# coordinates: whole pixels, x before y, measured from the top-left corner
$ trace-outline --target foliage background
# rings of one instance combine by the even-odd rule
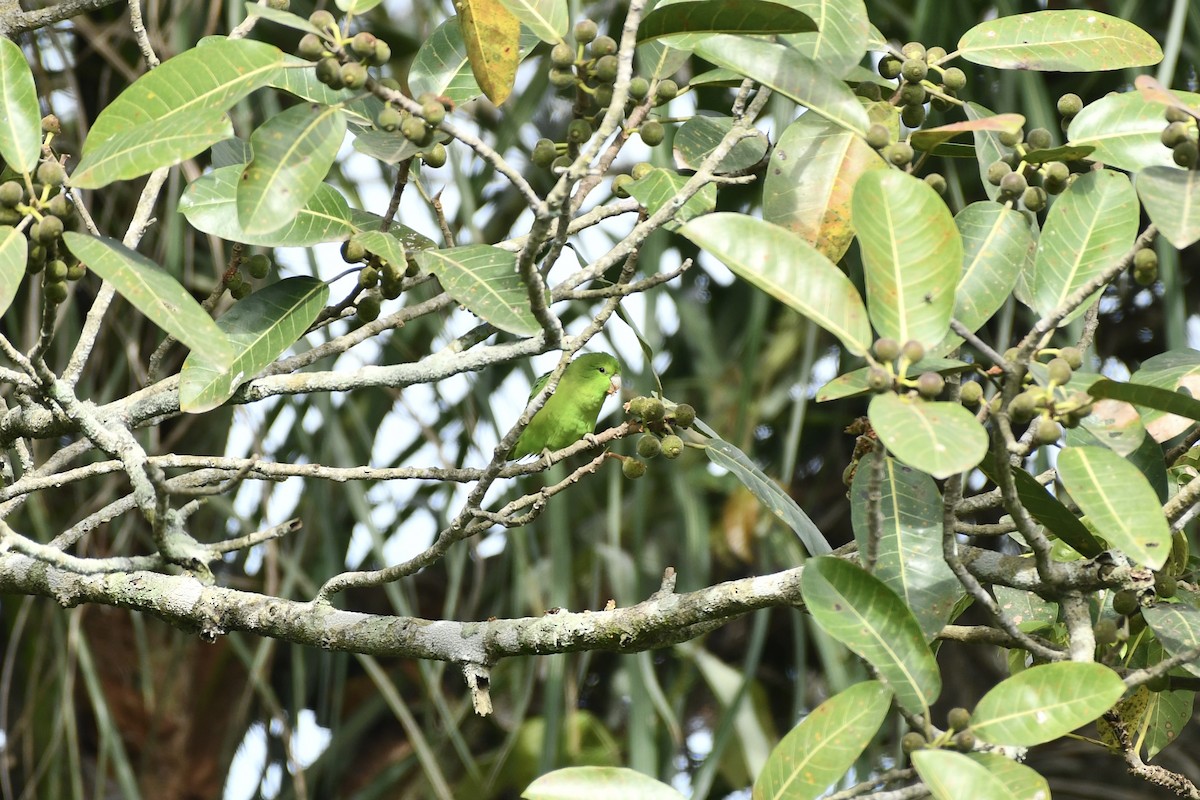
[[[772,746],[806,709],[863,677],[860,665],[793,612],[774,609],[741,617],[701,640],[662,651],[625,656],[597,653],[505,661],[493,671],[494,717],[476,718],[457,670],[435,663],[375,660],[232,634],[209,644],[148,618],[108,608],[63,609],[42,598],[5,598],[0,727],[7,737],[0,787],[6,797],[134,796],[215,798],[230,784],[230,765],[239,749],[257,754],[241,762],[230,797],[514,797],[535,775],[569,764],[624,764],[662,778],[698,797],[742,796]],[[630,483],[612,466],[576,487],[531,527],[454,549],[444,562],[388,589],[350,594],[354,609],[438,618],[487,619],[633,603],[657,589],[665,566],[676,568],[680,591],[793,566],[803,557],[799,545],[744,489],[693,454]],[[692,403],[706,421],[782,481],[835,547],[853,538],[842,476],[854,442],[842,429],[866,408],[863,400],[814,405],[810,397],[839,367],[833,339],[752,287],[705,263],[630,309],[654,353],[666,397]],[[538,369],[517,363],[426,389],[285,397],[261,412],[240,408],[176,420],[153,431],[156,448],[192,453],[257,452],[281,461],[309,460],[335,466],[473,463],[513,418],[528,381]],[[246,483],[231,502],[216,498],[201,515],[216,537],[297,516],[305,531],[228,565],[226,584],[306,599],[325,577],[342,570],[349,545],[396,553],[446,523],[460,489],[432,483],[417,487],[294,481],[288,484]],[[143,68],[124,4],[114,4],[23,37],[40,88],[76,144],[95,115]],[[1106,296],[1096,349],[1108,373],[1120,376],[1162,349],[1196,344],[1196,247],[1180,253],[1160,249],[1161,284],[1152,292],[1125,282]],[[964,65],[971,99],[1055,130],[1055,98],[1072,90],[1088,101],[1131,85],[1133,74],[1002,73]],[[1045,7],[1037,2],[969,2],[868,0],[871,21],[893,40],[950,46],[976,21]],[[519,231],[520,201],[495,190],[490,169],[454,157],[425,184],[443,195],[451,226],[489,242]],[[191,229],[172,205],[204,162],[174,170],[142,252],[161,263],[178,264],[188,285],[204,297],[228,260],[227,246]],[[1167,56],[1156,75],[1164,84],[1195,91],[1200,53],[1200,6],[1181,0],[1075,3],[1133,21],[1162,43]],[[1128,779],[1120,760],[1083,762],[1070,741],[1035,750],[1032,765],[1048,777],[1056,797],[1153,797],[1155,789]],[[148,0],[142,10],[152,44],[163,59],[241,21],[243,4]],[[565,125],[564,106],[548,101],[542,60],[531,61],[524,91],[500,112],[481,111],[477,123],[503,146],[530,148],[538,133]],[[43,540],[103,506],[116,487],[102,481],[38,494],[13,522]],[[135,315],[102,342],[86,376],[97,403],[122,396],[144,384],[122,355],[136,342],[156,341],[157,331]],[[391,2],[369,16],[371,30],[391,44],[398,71],[451,9],[447,4]],[[938,708],[970,704],[1003,675],[1003,666],[947,642],[939,656],[948,684]],[[378,352],[349,355],[382,364],[415,360],[462,320],[425,317],[379,341]],[[370,208],[393,179],[362,158],[346,161],[340,188]],[[98,226],[111,236],[124,228],[140,184],[109,186],[93,204]],[[660,232],[642,248],[641,262],[671,264],[692,253],[684,240]],[[625,359],[625,384],[643,393],[654,385],[647,366],[628,336],[612,344]],[[984,195],[973,166],[947,171],[952,211]],[[120,550],[138,526],[116,522],[90,541],[96,555]],[[278,110],[258,94],[237,108],[234,125],[243,132]],[[338,263],[333,247],[280,254],[292,271]],[[1195,748],[1181,741],[1160,756],[1170,768],[1200,780]],[[25,339],[38,314],[20,297],[0,329]],[[1011,304],[990,324],[991,341],[1004,344],[1023,310]],[[51,363],[65,361],[86,304],[57,337]],[[620,2],[580,9],[612,31],[623,16]],[[726,189],[720,207],[743,211],[758,203],[759,191]],[[263,24],[255,35],[291,50],[293,32]],[[725,93],[699,91],[696,108],[721,111]],[[779,100],[768,130],[774,140],[793,110]],[[873,751],[878,764],[898,755],[895,733]],[[429,217],[402,220],[433,236]],[[547,190],[550,176],[529,171],[537,189]],[[651,160],[669,166],[669,148],[659,147]],[[851,275],[861,274],[854,248],[847,257]],[[295,0],[293,10],[304,15],[317,6]]]

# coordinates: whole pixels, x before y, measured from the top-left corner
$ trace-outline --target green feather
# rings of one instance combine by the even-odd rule
[[[516,460],[528,455],[560,450],[593,432],[602,406],[613,385],[613,380],[619,373],[619,364],[613,355],[600,353],[582,355],[567,366],[555,390],[522,433],[510,457]],[[551,373],[547,373],[536,380],[530,395],[530,400],[542,390],[548,381]]]

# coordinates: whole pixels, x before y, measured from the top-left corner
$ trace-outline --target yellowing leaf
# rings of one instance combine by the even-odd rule
[[[519,60],[520,22],[499,0],[459,0],[455,5],[473,74],[484,94],[496,105],[503,103],[511,93]]]

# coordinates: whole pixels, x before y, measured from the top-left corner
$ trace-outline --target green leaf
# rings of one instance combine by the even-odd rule
[[[859,395],[870,391],[868,384],[869,367],[863,367],[834,378],[819,389],[815,398],[818,403]],[[972,370],[972,366],[962,361],[926,355],[921,361],[909,365],[904,376],[914,380],[923,372],[928,371],[937,372],[944,375]]]
[[[987,453],[988,441],[987,433],[971,412],[958,403],[927,401],[885,393],[874,396],[870,403],[868,413],[871,424],[888,450],[902,462],[940,479],[969,470],[977,466]]]
[[[0,226],[0,317],[8,311],[25,276],[28,248],[28,241],[22,232],[11,226]]]
[[[426,92],[445,97],[460,105],[475,99],[483,93],[473,74],[458,19],[454,17],[441,24],[427,40],[421,44],[410,68],[408,82],[412,96],[417,97]],[[531,32],[522,29],[520,36],[520,58],[524,58],[541,40]]]
[[[813,710],[781,740],[772,752],[754,784],[751,800],[814,800],[822,795],[852,767],[879,729],[890,707],[891,691],[880,681],[865,681],[853,685],[826,700]]]
[[[714,35],[704,40],[695,49],[696,54],[716,65],[733,70],[784,95],[838,126],[864,136],[870,123],[866,112],[852,91],[836,76],[814,61],[783,45],[728,35]]]
[[[394,164],[411,158],[422,152],[423,148],[398,132],[390,132],[372,129],[362,129],[355,134],[352,144],[354,149],[374,159],[390,164]]]
[[[681,34],[714,33],[753,34],[781,34],[817,31],[817,27],[811,17],[789,6],[764,0],[704,0],[700,2],[684,2],[661,5],[645,16],[638,29],[637,40],[641,42]]]
[[[1157,569],[1163,565],[1171,549],[1171,533],[1155,492],[1140,470],[1112,451],[1102,447],[1067,447],[1059,453],[1057,466],[1062,483],[1098,533],[1113,546],[1123,551],[1135,562]]]
[[[1104,549],[1081,520],[1023,469],[1013,469],[1013,476],[1019,498],[1031,515],[1052,533],[1082,555],[1091,558],[1099,555]]]
[[[1080,161],[1088,157],[1095,151],[1095,147],[1091,145],[1063,145],[1056,147],[1026,151],[1025,160],[1032,164],[1042,164],[1052,161]]]
[[[321,185],[345,137],[346,121],[340,110],[329,106],[299,104],[283,111],[265,122],[251,136],[252,159],[244,168],[236,192],[238,219],[243,231],[251,235],[268,233],[289,225]]]
[[[887,164],[862,138],[814,114],[803,114],[786,128],[772,152],[763,187],[763,216],[765,220],[782,226],[799,235],[833,263],[839,262],[856,234],[851,221],[851,199],[855,184],[866,171],[887,169]]]
[[[526,800],[577,800],[581,798],[602,796],[611,797],[619,796],[631,800],[684,800],[684,796],[670,786],[634,770],[621,767],[582,766],[562,768],[543,775],[530,784],[520,795]]]
[[[983,766],[1004,784],[1009,795],[1016,800],[1050,800],[1051,795],[1047,780],[1035,770],[996,752],[980,752],[976,751],[965,755],[970,759]]]
[[[126,131],[173,119],[185,120],[206,119],[224,111],[251,92],[267,84],[275,76],[276,68],[283,60],[283,53],[273,46],[245,39],[218,39],[175,56],[139,78],[102,111],[91,128],[81,154],[87,157],[106,140]]]
[[[1143,616],[1165,650],[1172,655],[1179,655],[1200,646],[1200,611],[1182,603],[1160,603],[1152,607],[1142,609]],[[1182,665],[1191,675],[1200,676],[1200,657]]]
[[[227,337],[189,292],[161,267],[115,240],[68,231],[63,234],[63,239],[70,251],[98,275],[113,286],[117,292],[154,323],[181,342],[192,351],[213,362],[230,363],[233,351]]]
[[[394,222],[389,225],[387,234],[397,239],[403,246],[406,252],[430,249],[437,249],[437,243],[424,235],[404,225]],[[351,220],[357,232],[362,231],[377,231],[381,229],[382,217],[372,213],[357,209],[351,209]]]
[[[1035,310],[1044,315],[1050,314],[1080,288],[1122,258],[1132,245],[1137,234],[1139,210],[1136,194],[1126,176],[1110,169],[1078,175],[1070,187],[1057,199],[1048,212],[1035,258],[1032,290]],[[1064,324],[1083,313],[1094,297],[1074,309],[1060,324]]]
[[[15,172],[28,174],[33,172],[40,158],[42,141],[41,116],[33,76],[25,54],[17,44],[6,38],[0,37],[0,156]]]
[[[1153,409],[1169,414],[1182,416],[1192,420],[1200,420],[1200,401],[1187,394],[1181,392],[1133,382],[1119,382],[1105,379],[1094,382],[1087,392],[1095,398],[1105,398],[1118,400]]]
[[[666,78],[673,75],[690,59],[691,55],[689,51],[670,46],[663,41],[653,40],[638,45],[635,52],[635,62],[637,66],[637,73],[648,78]],[[739,84],[742,77],[738,74]]]
[[[348,89],[335,90],[322,83],[317,79],[312,62],[290,55],[285,55],[284,61],[276,70],[268,85],[288,92],[311,103],[330,105],[342,105],[344,111],[366,123],[372,123],[383,103],[373,96],[362,98],[362,92]]]
[[[233,136],[233,129],[228,117],[222,113],[198,113],[190,119],[176,116],[120,132],[106,139],[83,156],[71,177],[71,184],[78,188],[91,189],[100,188],[118,180],[128,180],[145,175],[161,167],[172,166],[199,153],[218,142]]]
[[[1152,65],[1162,60],[1163,52],[1154,38],[1130,22],[1094,11],[1073,9],[1034,12],[990,20],[977,25],[966,32],[957,43],[960,56],[973,63],[1007,69],[1076,72],[1089,72]]]
[[[713,68],[691,78],[688,82],[689,86],[694,87],[707,85],[708,86],[738,87],[744,79],[739,73],[723,68]]]
[[[353,240],[359,243],[369,252],[377,256],[385,262],[391,263],[399,267],[403,270],[406,264],[406,255],[403,243],[394,235],[376,230],[365,230],[354,235]]]
[[[963,589],[942,557],[943,523],[942,498],[934,481],[930,476],[902,465],[893,458],[884,458],[880,494],[881,528],[877,546],[874,575],[899,596],[913,613],[927,641],[931,641],[942,629]],[[861,558],[867,551],[870,526],[869,509],[869,489],[877,455],[870,452],[859,462],[850,491],[853,527]]]
[[[962,271],[963,243],[950,212],[936,192],[924,181],[896,170],[864,172],[855,186],[852,200],[853,220],[859,238],[865,269],[868,308],[873,325],[880,335],[904,342],[915,339],[929,346],[935,345],[945,337],[955,302],[954,291]]]
[[[192,352],[185,361],[181,371],[179,389],[180,409],[189,413],[200,413],[217,407],[233,396],[240,385],[254,377],[302,336],[325,305],[329,295],[328,285],[315,278],[303,276],[285,279],[264,287],[238,302],[215,323],[232,345],[232,361],[211,361],[201,352]]]
[[[654,168],[640,179],[628,185],[628,192],[653,214],[673,199],[690,178],[674,171],[662,168]],[[708,184],[688,200],[665,226],[667,230],[678,230],[683,223],[695,217],[711,212],[716,205],[716,185]]]
[[[913,131],[909,141],[915,150],[929,151],[963,133],[969,132],[974,133],[984,131],[997,135],[1001,133],[1017,133],[1025,123],[1025,117],[1019,114],[1008,113],[982,116],[964,121]]]
[[[1016,796],[1011,792],[1005,782],[983,765],[963,754],[946,750],[921,750],[911,754],[912,763],[935,800],[963,800],[968,797],[974,800],[1016,800]]]
[[[1180,349],[1165,352],[1145,360],[1131,379],[1135,384],[1159,388],[1183,395],[1200,396],[1200,352],[1190,349]],[[1171,439],[1188,429],[1193,423],[1187,418],[1166,413],[1155,408],[1143,407],[1139,415],[1147,431],[1156,441],[1161,442]]]
[[[678,165],[684,168],[696,169],[700,164],[720,143],[733,127],[734,121],[731,117],[697,116],[691,118],[676,130],[672,142]],[[759,133],[736,143],[728,154],[723,158],[714,171],[718,174],[748,169],[758,164],[766,154],[769,144],[765,134]]]
[[[290,224],[278,230],[260,234],[249,234],[242,229],[238,221],[236,194],[242,167],[237,164],[205,174],[190,184],[181,197],[179,208],[192,226],[206,233],[231,241],[269,247],[305,247],[324,242],[346,240],[354,231],[350,209],[341,194],[331,186],[321,185]]]
[[[1090,145],[1095,147],[1093,159],[1129,172],[1137,172],[1150,166],[1163,166],[1175,168],[1171,150],[1162,146],[1160,138],[1165,122],[1163,116],[1165,108],[1162,103],[1149,101],[1136,91],[1107,95],[1085,106],[1069,125],[1068,136],[1071,145]],[[1200,105],[1200,94],[1176,92],[1180,98],[1193,105]]]
[[[1011,620],[1020,630],[1029,632],[1053,626],[1057,622],[1059,609],[1057,603],[1045,601],[1033,593],[999,585],[992,586],[998,606],[1005,617]]]
[[[1134,179],[1137,193],[1148,215],[1166,239],[1178,249],[1184,249],[1200,239],[1200,176],[1195,171],[1159,166],[1151,166],[1138,173]]]
[[[846,78],[851,70],[859,64],[867,47],[870,25],[864,0],[788,0],[788,5],[805,13],[817,23],[817,32],[792,34],[780,38],[791,47],[824,67],[838,77]]]
[[[928,714],[928,708],[937,698],[941,689],[941,679],[937,664],[911,611],[899,597],[876,578],[857,566],[832,556],[821,556],[807,561],[801,577],[801,586],[806,607],[823,630],[870,663],[895,693],[899,704],[914,714]]]
[[[273,8],[268,5],[261,5],[255,2],[245,2],[246,11],[248,17],[258,16],[284,26],[316,35],[321,35],[323,32],[306,19],[290,12]]]
[[[518,335],[531,335],[540,331],[541,327],[530,309],[528,292],[516,271],[516,255],[489,245],[468,245],[459,247],[435,250],[424,250],[416,253],[416,260],[422,269],[434,273],[447,293],[477,316],[501,330]]]
[[[495,105],[501,105],[511,93],[520,61],[519,48],[520,22],[499,0],[461,0],[455,5],[469,62],[476,81],[487,98]]]
[[[1015,746],[1031,746],[1054,740],[1094,720],[1114,705],[1123,695],[1125,687],[1119,676],[1103,664],[1080,662],[1058,662],[1033,666],[1001,682],[985,694],[973,710],[971,728],[979,739],[992,744]]]
[[[993,125],[988,124],[972,130],[974,145],[974,155],[983,187],[988,198],[995,201],[999,194],[999,187],[991,184],[987,179],[987,171],[990,164],[1007,156],[1013,152],[1012,148],[1002,143],[999,138],[1001,131],[988,129]],[[968,102],[963,109],[969,121],[978,122],[1008,115],[998,115],[978,103]],[[952,145],[939,145],[934,152],[941,150]]]
[[[683,227],[681,234],[717,258],[734,272],[835,335],[850,352],[860,356],[866,352],[871,340],[870,328],[862,301],[852,283],[838,268],[800,237],[778,226],[737,213],[718,213],[705,216]]]
[[[567,0],[501,0],[504,6],[526,27],[542,40],[552,44],[564,40],[569,31],[569,13]]]
[[[810,554],[819,555],[831,552],[831,548],[821,532],[807,515],[781,487],[758,468],[740,449],[721,439],[709,427],[700,425],[701,430],[711,438],[705,445],[705,453],[712,462],[730,472],[768,509],[797,535]]]

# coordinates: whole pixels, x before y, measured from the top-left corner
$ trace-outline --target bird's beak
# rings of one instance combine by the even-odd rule
[[[612,395],[618,392],[621,386],[621,380],[619,375],[614,375],[610,380],[610,385],[607,394]]]

